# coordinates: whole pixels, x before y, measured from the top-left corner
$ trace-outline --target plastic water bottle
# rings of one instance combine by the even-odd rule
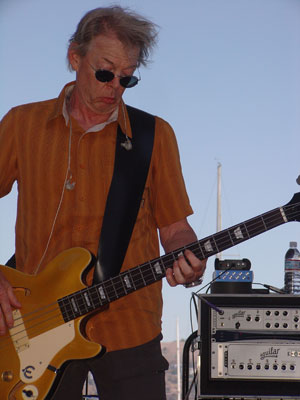
[[[286,293],[295,294],[300,294],[300,253],[297,247],[297,242],[290,242],[290,246],[289,250],[285,253],[285,289]]]

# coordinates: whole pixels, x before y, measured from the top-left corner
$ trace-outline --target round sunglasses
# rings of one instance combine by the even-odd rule
[[[112,81],[115,77],[119,78],[120,85],[124,87],[125,88],[131,88],[137,85],[137,84],[141,78],[132,75],[124,76],[115,75],[114,73],[108,70],[102,69],[100,69],[96,70],[93,66],[89,64],[91,67],[95,72],[95,76],[98,81],[103,82],[103,83]]]

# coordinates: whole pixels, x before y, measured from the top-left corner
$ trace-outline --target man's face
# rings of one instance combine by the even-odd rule
[[[138,47],[125,47],[117,38],[113,33],[105,35],[100,35],[92,39],[87,52],[85,56],[81,58],[76,52],[76,48],[69,51],[69,59],[73,68],[76,72],[76,93],[81,106],[90,114],[111,114],[119,104],[125,89],[120,84],[118,76],[123,76],[132,75],[136,67],[139,53]],[[94,71],[99,69],[109,70],[115,74],[115,78],[109,82],[101,82],[96,79]]]

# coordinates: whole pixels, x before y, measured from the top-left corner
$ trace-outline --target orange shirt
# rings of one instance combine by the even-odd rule
[[[62,113],[65,95],[65,87],[56,99],[24,105],[14,108],[4,117],[0,125],[0,198],[10,192],[13,182],[18,181],[18,205],[16,227],[16,251],[17,269],[30,274],[35,273],[41,260],[40,270],[46,267],[50,260],[63,250],[77,246],[84,247],[96,255],[106,200],[113,172],[117,125],[119,123],[124,133],[124,116],[120,106],[118,121],[112,122],[99,131],[86,133],[72,118],[72,133],[70,155],[70,169],[75,186],[73,190],[65,190],[64,185],[68,164],[69,139],[70,129]],[[160,255],[157,228],[169,225],[184,218],[192,213],[182,175],[176,140],[171,125],[156,116],[155,139],[150,167],[142,202],[122,270],[139,265]],[[90,339],[106,346],[108,350],[115,350],[139,345],[153,339],[161,331],[161,315],[162,309],[161,282],[157,282],[117,300],[110,304],[109,310],[99,313],[91,318],[86,327],[87,334]],[[127,135],[131,137],[130,123],[126,112]]]

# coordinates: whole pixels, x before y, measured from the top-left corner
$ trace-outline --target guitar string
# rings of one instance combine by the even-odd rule
[[[111,282],[111,285],[113,289],[112,288],[112,292],[107,295],[111,297],[111,293],[115,294],[114,293],[114,291],[117,295],[117,297],[121,297],[119,296],[118,295],[118,287],[116,287],[116,283]],[[142,277],[146,280],[147,280],[147,276],[145,275]],[[137,285],[143,287],[144,285],[142,281],[142,285],[139,284]],[[125,288],[124,287],[123,283],[122,282],[121,289]],[[153,272],[151,269],[150,275],[151,274],[150,276],[152,276]],[[106,289],[108,292],[109,287],[107,284],[108,287]],[[88,310],[86,306],[85,308],[87,312],[88,312]],[[84,302],[83,300],[83,304],[85,304]],[[84,289],[87,290],[87,289],[88,288]],[[80,304],[79,307],[80,309]]]
[[[157,262],[162,261],[162,267],[165,270],[172,267],[175,258],[175,254],[178,250],[175,251],[144,264],[123,272],[120,277],[130,273],[131,276],[134,271],[144,269],[149,263],[149,271],[144,271],[139,281],[135,279],[133,291],[140,288],[144,287],[150,276],[150,282],[154,283],[156,280],[153,280],[154,274],[151,264],[157,260]],[[36,320],[52,312],[58,311],[58,313],[49,319],[59,318],[62,319],[63,313],[57,301],[31,312],[20,317],[23,321],[18,325],[22,325],[28,322]],[[121,297],[126,294],[126,290],[122,281],[115,277],[96,286],[101,286],[105,287],[109,302]],[[241,227],[244,223],[248,225],[246,230],[250,233],[255,227],[255,225],[260,226],[262,221],[256,222],[262,216],[258,216],[242,223],[220,232],[219,234],[228,232],[235,227]],[[274,227],[285,222],[281,222],[283,218],[281,214],[280,209],[280,208],[269,211],[266,215],[275,212],[280,213],[274,217],[271,215],[265,218],[265,223],[270,225],[270,222],[278,224],[274,226]],[[202,251],[197,249],[197,246],[201,248],[201,244],[206,239],[202,239],[201,241],[193,243],[182,248],[182,250],[196,246],[195,252],[202,257]],[[63,298],[61,299],[73,298],[79,294],[86,293],[92,289],[88,287]],[[89,311],[83,298],[81,303],[84,304],[84,313],[86,314],[96,308],[106,304],[99,298],[100,303],[94,308]],[[40,325],[48,321],[47,319],[34,325],[27,327],[23,330],[27,333],[31,329],[36,328]],[[52,306],[56,306],[55,308],[34,317],[26,320],[28,317],[40,312]],[[72,310],[72,305],[69,305],[75,320],[77,318],[83,314],[77,316]],[[289,217],[290,219],[299,214],[296,209],[293,216],[293,212]],[[286,212],[288,207],[292,208],[292,207],[296,208],[296,204],[284,207]],[[231,247],[233,246],[230,240],[227,238],[226,242]],[[249,238],[245,238],[236,242],[235,245]],[[163,258],[166,258],[171,256],[171,260],[163,261]],[[82,314],[81,306],[82,305],[78,304],[79,310]],[[261,232],[255,234],[256,235],[272,228],[262,230]],[[19,335],[22,331],[16,333],[10,336]],[[111,301],[109,297],[117,297]],[[157,280],[159,280],[165,276],[161,276]],[[207,257],[208,257],[214,254],[208,254]],[[146,275],[145,272],[149,272],[149,275]],[[216,235],[212,235],[211,237],[218,235],[218,232]],[[121,288],[121,293],[118,292]],[[96,292],[98,296],[99,297],[98,291]],[[17,317],[15,321],[19,320]],[[95,287],[91,288],[95,290]],[[18,340],[22,340],[19,337]],[[0,340],[1,343],[4,340]],[[14,329],[18,326],[17,324]]]
[[[116,287],[116,282],[111,282],[112,291],[108,292],[108,296],[111,297],[111,292],[113,295],[115,291],[117,295],[117,297],[120,297],[120,295],[118,295],[118,291],[119,289],[120,288]],[[124,286],[122,282],[121,283],[121,289],[124,289]],[[152,276],[153,272],[151,269],[150,273],[150,277]],[[146,281],[147,280],[147,276],[144,275],[143,277]],[[109,286],[107,284],[106,291],[110,290],[109,289]],[[138,282],[137,285],[143,287],[143,281],[141,286]],[[85,306],[85,311],[88,312],[88,310]],[[87,290],[87,288],[83,289],[86,290]],[[85,304],[84,302],[83,300],[83,304]],[[173,259],[172,262],[173,264]],[[80,309],[80,304],[79,307]],[[274,221],[274,218],[273,219]]]

